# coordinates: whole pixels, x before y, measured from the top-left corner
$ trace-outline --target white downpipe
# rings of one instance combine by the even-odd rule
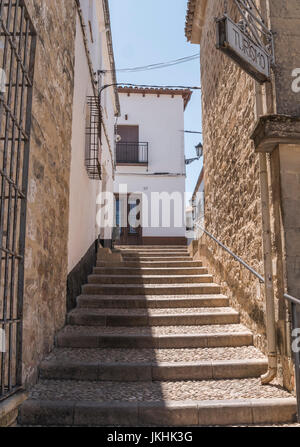
[[[268,370],[266,374],[261,377],[262,384],[269,384],[277,375],[277,352],[276,339],[275,316],[274,291],[273,282],[272,248],[270,215],[269,196],[269,190],[267,166],[267,156],[264,152],[259,154],[260,168],[261,202],[262,214],[263,240],[264,261],[265,279],[266,312],[266,327],[268,350]]]

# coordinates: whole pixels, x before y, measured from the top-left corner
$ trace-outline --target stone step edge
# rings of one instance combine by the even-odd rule
[[[89,283],[84,285],[82,288],[82,294],[87,295],[117,295],[121,296],[142,295],[157,295],[157,296],[169,294],[170,292],[176,295],[186,295],[217,294],[221,294],[221,287],[214,283],[189,283],[175,284],[173,283],[167,284],[94,284]]]
[[[181,288],[185,289],[185,288],[189,289],[196,288],[207,288],[213,290],[215,289],[220,290],[221,287],[215,283],[185,283],[179,284],[175,283],[165,284],[98,284],[90,283],[83,285],[83,289],[101,288],[106,289],[113,288],[117,289],[124,290],[124,286],[126,285],[126,289],[138,289],[140,288],[144,290],[153,288],[158,290],[163,289],[176,289]],[[215,292],[218,294],[221,292]]]
[[[87,280],[87,284],[100,285],[125,286],[129,285],[155,285],[175,285],[198,284],[209,284],[213,283],[213,276],[208,274],[194,275],[125,275],[108,275],[90,274]]]
[[[88,333],[64,333],[58,334],[55,338],[55,345],[58,347],[67,347],[92,349],[97,348],[139,348],[169,349],[196,348],[249,346],[253,345],[253,333],[247,331],[243,332],[222,333],[190,334],[154,335],[119,334],[95,335]]]
[[[140,300],[145,301],[158,301],[165,300],[177,302],[179,300],[190,300],[188,301],[197,300],[201,300],[205,301],[208,300],[212,301],[217,300],[224,300],[228,301],[228,297],[220,293],[216,294],[198,294],[190,296],[186,296],[174,298],[174,295],[163,295],[163,298],[160,298],[160,296],[154,295],[130,295],[125,297],[121,295],[105,295],[105,296],[94,294],[96,295],[89,295],[82,294],[77,297],[79,298],[98,299],[102,301],[109,300],[113,300],[115,299],[123,301],[136,301]]]
[[[204,267],[126,267],[120,267],[112,265],[111,267],[104,267],[106,266],[98,267],[94,267],[94,274],[101,275],[105,275],[120,276],[125,275],[129,273],[134,276],[159,276],[163,275],[170,276],[182,276],[185,274],[195,275],[208,274],[208,269]],[[144,275],[144,272],[152,272],[149,274]],[[183,273],[174,273],[175,271],[179,271]],[[123,273],[114,273],[117,271]],[[107,272],[115,272],[113,273],[105,273]],[[102,273],[96,273],[100,271]],[[156,273],[160,271],[162,273]],[[191,273],[195,271],[197,273]]]
[[[172,314],[144,315],[112,314],[101,315],[87,311],[88,312],[71,312],[67,317],[68,324],[73,325],[78,325],[82,326],[87,325],[95,325],[101,327],[111,327],[127,325],[134,326],[163,326],[184,325],[188,326],[199,325],[226,324],[238,324],[240,321],[240,317],[237,311],[232,310],[232,312],[222,312],[179,314]]]
[[[227,307],[229,304],[229,300],[227,296],[220,294],[199,296],[198,298],[194,295],[184,298],[175,298],[171,296],[162,299],[159,295],[155,296],[139,295],[133,296],[117,295],[117,299],[115,295],[110,296],[106,295],[91,295],[84,294],[77,297],[77,304],[78,308],[94,309],[101,308],[101,309],[105,308],[122,309],[126,308],[135,309],[162,309],[172,307],[185,308],[195,306],[195,308],[204,307]]]
[[[150,279],[155,279],[159,278],[160,279],[165,276],[168,278],[176,278],[174,279],[181,278],[211,278],[214,276],[213,275],[205,273],[201,273],[203,274],[200,274],[182,275],[183,274],[175,275],[130,275],[129,279],[139,278],[143,279],[145,278],[147,279],[152,278]],[[89,274],[88,278],[92,278],[99,277],[100,279],[109,278],[114,278],[119,279],[128,278],[128,275],[124,274],[125,275],[119,274],[97,274],[95,273],[90,275]]]
[[[113,363],[92,362],[80,361],[71,361],[65,360],[61,361],[55,360],[45,361],[40,365],[40,380],[69,380],[92,381],[145,382],[149,381],[196,380],[215,380],[253,378],[259,377],[267,371],[268,365],[267,360],[259,359],[241,360],[185,362],[169,362],[127,363],[123,362]]]
[[[166,262],[158,261],[143,261],[140,263],[135,261],[112,263],[113,262],[97,261],[96,266],[98,268],[122,268],[120,267],[133,268],[143,267],[147,268],[153,266],[156,268],[169,268],[167,267],[180,268],[185,266],[189,266],[195,268],[203,268],[203,262],[193,261],[170,261]]]
[[[187,257],[191,257],[189,253],[187,251],[183,250],[160,250],[134,251],[128,251],[122,250],[120,251],[113,251],[113,253],[117,253],[122,255],[123,256],[129,256],[127,257],[134,256],[161,256],[178,255]],[[99,257],[101,257],[101,253],[100,252]]]
[[[131,426],[135,427],[147,425],[166,426],[217,426],[274,424],[295,422],[296,418],[296,400],[292,398],[254,399],[195,401],[135,402],[131,402],[55,401],[29,400],[22,405],[20,412],[19,423],[25,425],[70,426]]]
[[[189,262],[193,262],[193,259],[187,256],[181,256],[177,255],[175,256],[168,256],[170,257],[164,256],[140,256],[142,257],[134,256],[122,256],[123,261],[124,263],[129,262],[152,262],[150,261],[157,262],[170,262],[168,261],[174,262],[178,261],[178,262],[182,261]],[[103,258],[97,258],[97,262],[101,262]]]

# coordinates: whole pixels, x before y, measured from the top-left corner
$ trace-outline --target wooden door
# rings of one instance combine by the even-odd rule
[[[141,213],[138,208],[141,202],[141,198],[132,198],[128,195],[127,197],[123,198],[116,197],[116,224],[120,227],[120,240],[116,241],[121,245],[142,245],[142,228],[140,225],[136,225],[141,218]],[[122,225],[122,216],[124,212],[123,207],[124,207],[126,215],[126,219],[125,226]]]
[[[121,125],[117,127],[117,132],[119,136],[120,134],[121,140],[117,145],[117,159],[126,163],[138,163],[139,159],[139,126],[129,126]]]

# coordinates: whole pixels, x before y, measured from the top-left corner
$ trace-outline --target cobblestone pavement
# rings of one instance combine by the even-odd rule
[[[229,307],[215,307],[211,308],[208,307],[204,308],[181,308],[159,309],[108,309],[94,309],[89,311],[95,315],[119,315],[142,316],[168,315],[190,315],[208,313],[230,313],[234,310]],[[77,309],[71,314],[81,313],[87,309]]]
[[[172,289],[178,285],[168,284],[169,279],[160,286],[153,283],[153,287],[164,287],[163,291],[170,290],[168,295],[136,296],[123,290],[129,284],[119,285],[120,295],[103,295],[103,285],[96,283],[96,290],[101,289],[98,296],[83,294],[78,302],[79,307],[72,311],[69,323],[59,334],[56,347],[41,366],[41,381],[31,390],[29,400],[23,405],[25,425],[102,425],[115,427],[140,424],[154,427],[162,421],[164,426],[211,424],[220,425],[259,424],[262,420],[271,426],[300,426],[292,423],[296,410],[295,399],[277,383],[262,386],[259,376],[267,370],[266,356],[252,345],[252,333],[245,325],[238,324],[239,316],[229,305],[226,297],[211,289],[211,294],[193,295],[190,284],[181,284],[185,295],[172,295]],[[140,316],[158,316],[168,316],[163,322],[164,326],[157,326],[160,319],[133,319]],[[173,349],[141,348],[151,346],[173,346]],[[204,346],[223,346],[225,347],[192,348],[192,346]],[[164,258],[165,267],[171,266],[170,262]],[[140,309],[148,304],[154,309]],[[211,324],[219,321],[228,322],[228,324]],[[106,326],[89,326],[96,322]],[[77,326],[76,322],[85,322],[86,325]],[[203,318],[192,318],[202,314]],[[142,325],[132,327],[128,324]]]
[[[202,334],[233,333],[239,333],[250,332],[244,325],[234,324],[229,324],[225,325],[216,325],[194,326],[173,326],[151,327],[106,327],[68,326],[60,333],[78,334],[83,333],[97,335],[137,335],[135,336],[144,335],[156,335],[195,334]]]
[[[236,399],[247,399],[280,398],[290,397],[290,394],[283,389],[279,385],[261,386],[259,379],[245,379],[241,380],[195,381],[163,382],[128,382],[124,383],[114,382],[76,382],[76,386],[74,386],[74,381],[42,381],[31,391],[31,399],[63,400],[76,401],[133,401],[146,402],[166,401],[213,400]]]
[[[61,361],[67,359],[71,361],[98,362],[109,363],[136,362],[145,363],[152,362],[155,364],[159,362],[183,362],[236,360],[265,359],[265,357],[259,350],[252,346],[247,347],[238,347],[191,349],[99,349],[57,349],[47,357],[47,361],[55,359]]]

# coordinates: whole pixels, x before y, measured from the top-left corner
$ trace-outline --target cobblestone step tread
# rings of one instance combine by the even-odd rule
[[[115,267],[94,267],[94,274],[101,275],[121,275],[144,276],[164,276],[185,275],[189,276],[194,275],[208,274],[208,269],[201,267],[173,267],[169,268],[161,267],[154,267],[150,268],[144,267]]]
[[[90,275],[91,277],[108,278],[121,279],[125,278],[131,279],[136,278],[145,278],[154,279],[158,278],[161,279],[161,275],[132,275],[128,278],[128,275],[123,275],[103,274],[93,274],[95,275]],[[192,275],[167,275],[165,276],[169,278],[180,279],[183,277],[186,278],[212,278],[212,275],[206,274],[194,274]]]
[[[161,285],[178,284],[182,285],[187,284],[204,284],[213,282],[213,276],[208,274],[192,275],[113,275],[93,274],[88,276],[88,283],[102,285],[102,284],[121,285],[125,284],[130,287],[132,284],[137,285]]]
[[[189,315],[193,316],[207,314],[227,314],[238,315],[237,311],[230,307],[206,307],[202,308],[198,307],[199,308],[182,308],[160,309],[104,309],[99,309],[77,308],[71,311],[69,315],[80,315],[87,314],[103,316],[109,315],[126,316],[178,316],[183,315],[187,316]]]
[[[177,295],[168,296],[170,295],[149,296],[145,294],[144,296],[116,295],[91,295],[82,295],[77,298],[77,303],[79,307],[90,308],[114,308],[131,309],[135,308],[154,309],[184,308],[215,307],[227,306],[229,302],[228,298],[223,295],[217,295],[213,294],[209,295]]]
[[[78,381],[75,388],[73,381],[69,381],[41,380],[30,392],[30,399],[86,401],[103,402],[108,401],[153,402],[174,400],[179,401],[194,400],[199,401],[203,400],[246,399],[257,399],[288,398],[292,396],[279,385],[270,385],[262,386],[259,378],[253,378],[249,379],[219,380],[214,380],[166,382],[137,382],[125,383],[107,382],[103,383],[99,382],[82,382]]]
[[[88,361],[88,362],[53,359],[53,360],[43,362],[40,368],[40,378],[44,380],[74,380],[97,381],[135,382],[142,381],[164,381],[197,380],[228,379],[258,377],[267,372],[268,363],[266,359],[262,360],[251,360],[191,362],[155,362],[141,363],[136,361],[131,363],[125,362],[121,363],[111,362],[105,363]]]
[[[253,334],[239,324],[227,324],[225,325],[181,326],[133,327],[112,327],[78,326],[68,326],[56,336],[56,347],[83,348],[161,348],[169,349],[218,347],[233,346],[248,346],[253,344]]]
[[[229,324],[240,323],[240,318],[239,313],[234,310],[226,307],[225,311],[214,309],[209,313],[205,307],[202,313],[200,309],[190,309],[189,312],[182,312],[189,309],[179,309],[177,313],[173,312],[169,308],[164,314],[163,310],[149,311],[143,310],[137,311],[121,310],[116,309],[111,312],[107,309],[87,309],[81,308],[73,311],[68,315],[67,320],[69,324],[108,327],[113,326],[147,326],[145,327],[184,325],[192,326],[196,325]]]
[[[157,294],[157,295],[169,293],[172,291],[177,294],[191,294],[198,293],[196,294],[206,293],[204,294],[213,293],[220,293],[220,286],[213,283],[196,283],[178,284],[173,283],[169,284],[96,284],[87,284],[82,287],[83,294],[104,294],[106,291],[109,294],[129,295],[134,294],[140,295]]]
[[[203,266],[202,262],[198,261],[174,261],[174,260],[166,262],[167,261],[144,261],[140,262],[136,261],[123,262],[111,264],[108,262],[99,261],[98,259],[96,266],[99,268],[100,267],[116,268],[114,267],[127,267],[125,268],[136,267],[134,268],[144,267],[149,268],[147,267],[163,268],[174,267],[178,268],[185,267],[201,267]]]
[[[84,326],[75,326],[67,325],[58,335],[69,334],[73,334],[78,335],[82,334],[99,336],[104,335],[122,335],[124,336],[133,335],[137,337],[142,335],[147,336],[154,336],[175,335],[200,335],[204,334],[212,337],[218,334],[252,334],[243,324],[229,324],[227,325],[193,326],[164,326],[147,328],[149,327],[118,327],[114,328],[91,326],[90,327]]]
[[[162,400],[155,402],[138,402],[130,401],[124,402],[80,401],[60,400],[28,400],[21,409],[20,422],[25,426],[122,426],[126,427],[149,426],[175,426],[212,426],[255,425],[282,423],[291,423],[295,421],[296,405],[295,398],[278,398],[226,400],[213,400],[199,401],[195,400],[173,401]]]
[[[187,349],[100,349],[85,349],[57,348],[44,360],[49,361],[53,360],[62,361],[67,359],[72,362],[78,361],[87,363],[90,362],[95,363],[99,362],[104,363],[147,363],[167,362],[175,364],[179,362],[197,362],[220,361],[265,360],[265,356],[258,349],[253,346],[245,346],[241,347],[209,348]]]

